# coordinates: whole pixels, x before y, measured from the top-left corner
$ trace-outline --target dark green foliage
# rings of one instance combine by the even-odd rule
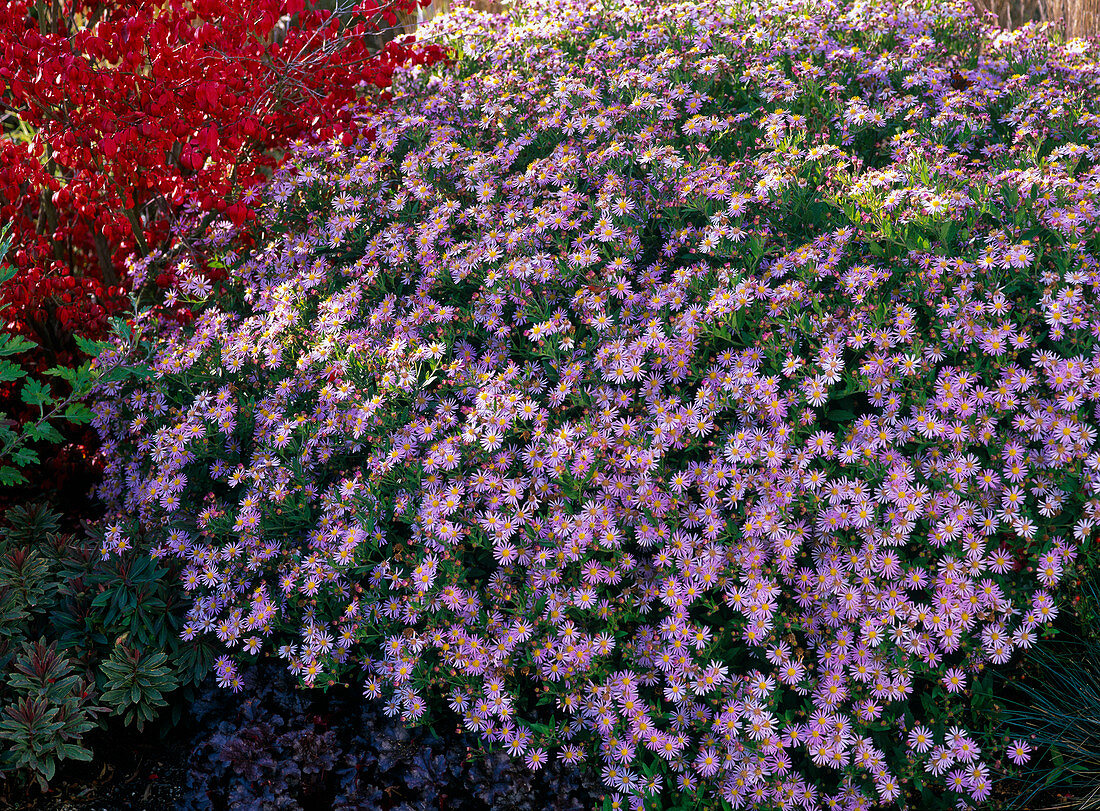
[[[135,724],[140,731],[146,722],[154,719],[158,708],[167,704],[162,694],[173,691],[178,685],[177,675],[166,664],[169,658],[162,652],[144,654],[139,650],[119,644],[110,657],[100,668],[107,681],[108,688],[102,695],[102,701],[114,709],[115,714],[124,714],[126,724]]]
[[[113,717],[139,729],[159,716],[173,690],[196,687],[210,667],[212,656],[206,643],[180,641],[183,604],[176,574],[143,555],[131,554],[101,560],[102,532],[90,527],[78,535],[60,533],[60,516],[45,505],[28,505],[10,509],[4,516],[6,526],[0,533],[0,773],[16,771],[18,779],[34,777],[44,789],[61,760],[90,760],[93,754],[86,734],[107,727]]]
[[[1074,807],[1085,809],[1100,807],[1100,641],[1048,641],[1029,653],[1029,661],[1038,668],[1039,677],[1013,686],[1022,697],[1006,701],[1004,711],[1005,727],[1011,734],[1027,741],[1036,750],[1034,759],[1020,776],[1022,784],[1011,807],[1020,809],[1041,807],[1036,798],[1046,791],[1071,792],[1080,804]]]
[[[1031,762],[1022,767],[1016,767],[1007,808],[1034,809],[1053,806],[1046,799],[1057,795],[1071,797],[1074,809],[1100,809],[1100,628],[1095,624],[1100,608],[1100,585],[1088,568],[1086,572],[1071,590],[1073,613],[1066,615],[1064,635],[1057,639],[1044,640],[1028,653],[1028,672],[1024,678],[1000,678],[996,690],[1001,706],[1002,736],[1025,740],[1033,749]]]
[[[73,662],[57,651],[56,643],[47,643],[42,639],[32,643],[22,643],[21,652],[7,676],[5,688],[10,697],[0,716],[0,738],[6,745],[7,751],[0,753],[0,766],[4,769],[26,769],[31,771],[44,789],[54,773],[56,761],[64,759],[91,760],[92,751],[79,743],[83,734],[96,726],[94,716],[101,709],[92,705],[88,683],[77,673]]]

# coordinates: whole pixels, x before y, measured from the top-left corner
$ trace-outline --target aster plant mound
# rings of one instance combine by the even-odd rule
[[[967,4],[526,4],[507,18],[459,10],[426,29],[463,45],[453,73],[412,69],[396,74],[393,108],[370,117],[373,138],[354,145],[301,144],[266,190],[261,250],[228,257],[236,297],[211,302],[190,327],[136,333],[100,356],[100,367],[149,365],[151,377],[103,383],[96,413],[108,460],[102,494],[114,511],[104,553],[138,545],[186,561],[183,584],[195,600],[184,635],[214,634],[229,650],[216,664],[222,684],[238,687],[237,661],[274,649],[308,686],[365,676],[365,692],[408,723],[460,724],[537,769],[553,758],[601,769],[609,808],[699,803],[762,808],[932,807],[987,799],[1005,746],[969,733],[957,721],[975,680],[1028,645],[1057,614],[1056,591],[1099,515],[1097,304],[1098,72],[1094,51],[1035,26],[1008,35],[982,28]]]

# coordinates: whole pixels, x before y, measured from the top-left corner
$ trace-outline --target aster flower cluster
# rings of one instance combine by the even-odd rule
[[[615,4],[534,1],[506,18],[460,9],[431,23],[426,33],[464,43],[455,73],[412,69],[396,75],[393,107],[368,119],[374,137],[352,146],[301,143],[265,191],[264,246],[230,262],[241,306],[210,304],[192,325],[163,332],[152,345],[152,378],[137,384],[102,382],[95,416],[108,461],[101,493],[114,512],[103,553],[139,544],[186,562],[183,584],[194,600],[184,634],[214,633],[230,653],[217,661],[219,680],[234,687],[240,658],[274,648],[306,684],[325,684],[363,667],[366,693],[412,724],[443,694],[465,727],[538,769],[550,760],[596,761],[615,804],[640,808],[670,793],[758,808],[868,808],[905,802],[904,780],[941,781],[964,804],[990,795],[992,756],[947,713],[975,675],[1029,647],[1057,613],[1056,590],[1100,519],[1097,191],[1099,67],[1080,44],[1058,45],[1045,27],[1004,34],[981,28],[968,3]],[[132,360],[121,345],[100,357],[102,367]],[[1029,746],[1014,740],[1008,757],[1025,762]]]

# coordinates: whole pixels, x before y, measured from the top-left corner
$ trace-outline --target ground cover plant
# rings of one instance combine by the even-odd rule
[[[106,555],[137,549],[179,560],[193,604],[183,636],[213,635],[228,651],[215,664],[221,685],[241,689],[240,663],[273,651],[306,686],[358,682],[404,723],[460,724],[537,770],[551,760],[598,769],[609,791],[604,807],[935,808],[988,801],[996,772],[1028,761],[1030,745],[959,723],[991,670],[1031,647],[1056,615],[1059,581],[1093,550],[1100,500],[1096,198],[1100,80],[1095,43],[1061,42],[1048,25],[1004,34],[980,26],[968,3],[528,4],[504,17],[457,10],[430,27],[463,52],[454,72],[398,70],[392,109],[367,116],[373,141],[319,141],[301,146],[266,188],[256,250],[220,253],[230,287],[187,326],[140,319],[97,362],[152,372],[100,383],[94,418],[105,451]]]
[[[426,729],[408,730],[399,718],[386,717],[377,704],[365,700],[357,688],[326,692],[294,690],[297,681],[281,662],[270,660],[242,670],[243,693],[233,694],[210,683],[190,709],[194,726],[187,766],[186,789],[178,807],[190,810],[272,808],[329,808],[339,811],[386,809],[406,811],[434,808],[479,810],[489,808],[516,811],[589,811],[599,780],[566,764],[553,764],[544,771],[532,772],[502,751],[470,757],[479,744],[474,733],[452,730],[442,737]]]

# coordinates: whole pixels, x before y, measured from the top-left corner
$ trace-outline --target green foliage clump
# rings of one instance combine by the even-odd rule
[[[102,559],[102,532],[90,527],[82,534],[61,533],[59,515],[46,506],[32,505],[10,509],[5,516],[6,527],[0,533],[0,773],[14,771],[25,777],[33,776],[44,789],[61,760],[91,760],[93,752],[88,734],[107,727],[116,716],[123,725],[140,728],[157,718],[175,690],[197,686],[212,662],[208,644],[180,639],[184,603],[175,583],[178,573],[139,553]]]

